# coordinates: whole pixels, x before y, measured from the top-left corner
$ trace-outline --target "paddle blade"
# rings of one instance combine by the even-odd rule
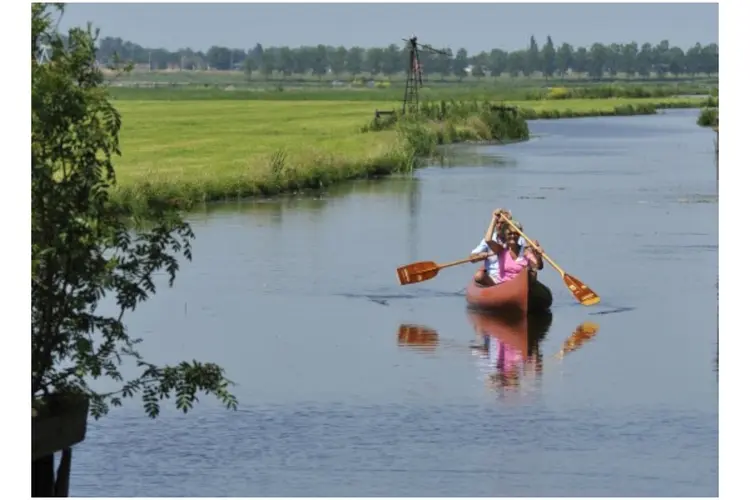
[[[435,262],[429,261],[423,261],[400,267],[397,270],[398,279],[401,285],[417,283],[431,279],[437,275],[440,269]]]
[[[585,284],[573,276],[566,274],[563,277],[564,282],[574,296],[582,305],[587,306],[595,305],[600,302],[600,297]]]

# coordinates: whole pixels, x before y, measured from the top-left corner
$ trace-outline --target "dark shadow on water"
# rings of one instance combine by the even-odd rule
[[[632,311],[636,309],[635,307],[620,307],[618,308],[590,313],[590,315],[595,316],[599,316],[619,313],[624,312],[628,312]]]
[[[423,299],[426,298],[449,298],[462,297],[464,294],[464,289],[454,292],[444,292],[420,288],[412,288],[413,292],[395,293],[340,293],[335,295],[347,298],[360,299],[365,299],[383,305],[388,305],[390,301],[397,300]]]

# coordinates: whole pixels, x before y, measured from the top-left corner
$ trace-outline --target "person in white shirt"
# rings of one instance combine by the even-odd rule
[[[494,285],[500,282],[500,264],[497,252],[492,249],[485,237],[479,244],[470,254],[477,257],[473,261],[474,263],[484,259],[484,268],[477,271],[474,277],[475,281],[481,285],[490,286]],[[508,219],[512,220],[512,216],[510,211],[505,209],[498,209],[493,212],[493,219],[487,232],[490,233],[490,227],[494,226],[494,230],[492,234],[492,240],[502,247],[507,247],[507,242],[504,241],[504,236],[508,227],[501,215],[505,215]],[[527,252],[526,243],[523,237],[517,236],[518,250],[517,255],[523,255]],[[534,261],[534,267],[541,270],[541,258],[539,255]],[[520,223],[514,221],[516,226],[521,227]]]

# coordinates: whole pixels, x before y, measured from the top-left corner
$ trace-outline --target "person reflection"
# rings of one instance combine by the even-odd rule
[[[473,348],[482,360],[484,376],[487,386],[500,393],[507,391],[520,389],[524,378],[530,376],[535,379],[541,375],[543,365],[539,345],[548,331],[552,318],[551,313],[523,318],[510,319],[502,316],[483,314],[471,310],[469,318],[481,342]]]

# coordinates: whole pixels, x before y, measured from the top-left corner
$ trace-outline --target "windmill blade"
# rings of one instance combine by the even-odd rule
[[[420,47],[424,50],[426,50],[437,54],[444,55],[449,55],[446,51],[440,50],[433,47],[429,45],[417,44]]]

